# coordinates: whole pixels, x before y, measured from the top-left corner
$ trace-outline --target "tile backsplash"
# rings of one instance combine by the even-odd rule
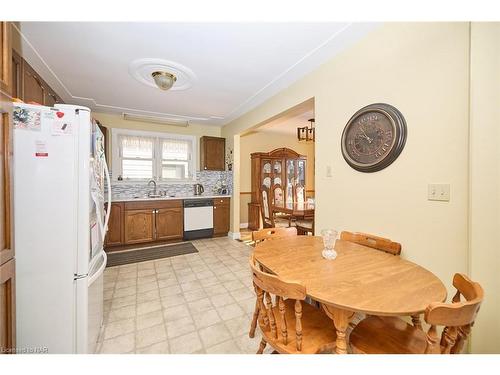
[[[188,196],[193,195],[193,184],[198,183],[202,184],[204,188],[205,194],[217,194],[220,187],[224,184],[228,190],[228,194],[232,194],[232,180],[233,178],[232,171],[197,171],[195,177],[196,181],[192,183],[167,183],[157,182],[157,190],[165,190],[167,196]],[[152,189],[152,185],[148,187],[145,183],[140,184],[131,182],[122,181],[118,182],[112,182],[112,192],[113,196],[134,196],[147,194]]]

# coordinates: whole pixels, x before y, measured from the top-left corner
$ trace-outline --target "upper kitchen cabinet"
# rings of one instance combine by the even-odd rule
[[[43,105],[45,96],[45,89],[40,78],[36,72],[31,68],[31,66],[24,61],[23,64],[23,95],[22,99],[27,103],[31,102],[35,102]]]
[[[11,76],[12,88],[12,97],[21,99],[25,102],[35,102],[43,105],[52,107],[57,103],[64,103],[60,97],[40,76],[15,50],[12,50],[11,62],[12,62]]]
[[[202,170],[221,171],[225,170],[225,138],[214,137],[208,136],[204,136],[200,138],[200,169]]]
[[[2,91],[6,94],[11,94],[11,53],[10,30],[11,26],[9,22],[0,22],[0,91]]]
[[[15,50],[12,50],[12,65],[11,69],[12,75],[12,98],[22,98],[22,88],[23,60]]]

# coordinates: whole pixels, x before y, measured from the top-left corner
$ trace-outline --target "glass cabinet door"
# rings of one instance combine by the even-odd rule
[[[262,165],[263,165],[262,169],[262,173],[265,174],[270,174],[271,172],[271,162],[268,160],[264,160]]]
[[[294,201],[294,189],[296,170],[295,165],[295,161],[293,160],[287,160],[286,163],[286,203],[293,203]]]
[[[273,164],[273,173],[276,175],[281,175],[281,168],[282,170],[281,160],[275,160]]]
[[[305,202],[305,191],[306,165],[306,161],[300,158],[297,162],[297,168],[296,191],[296,202],[301,203]]]

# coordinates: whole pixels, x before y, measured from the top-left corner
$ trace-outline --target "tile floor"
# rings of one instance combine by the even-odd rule
[[[255,302],[255,298],[248,263],[248,258],[252,248],[244,243],[225,238],[192,241],[199,253],[179,256],[141,263],[107,268],[104,275],[104,326],[99,339],[97,353],[256,353],[261,337],[257,332],[254,340],[247,337]]]

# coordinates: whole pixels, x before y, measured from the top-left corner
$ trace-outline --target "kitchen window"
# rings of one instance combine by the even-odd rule
[[[112,161],[113,180],[134,181],[148,181],[152,179],[160,181],[190,181],[194,178],[195,164],[195,137],[164,133],[142,132],[129,130],[113,129],[112,137],[113,163]]]

